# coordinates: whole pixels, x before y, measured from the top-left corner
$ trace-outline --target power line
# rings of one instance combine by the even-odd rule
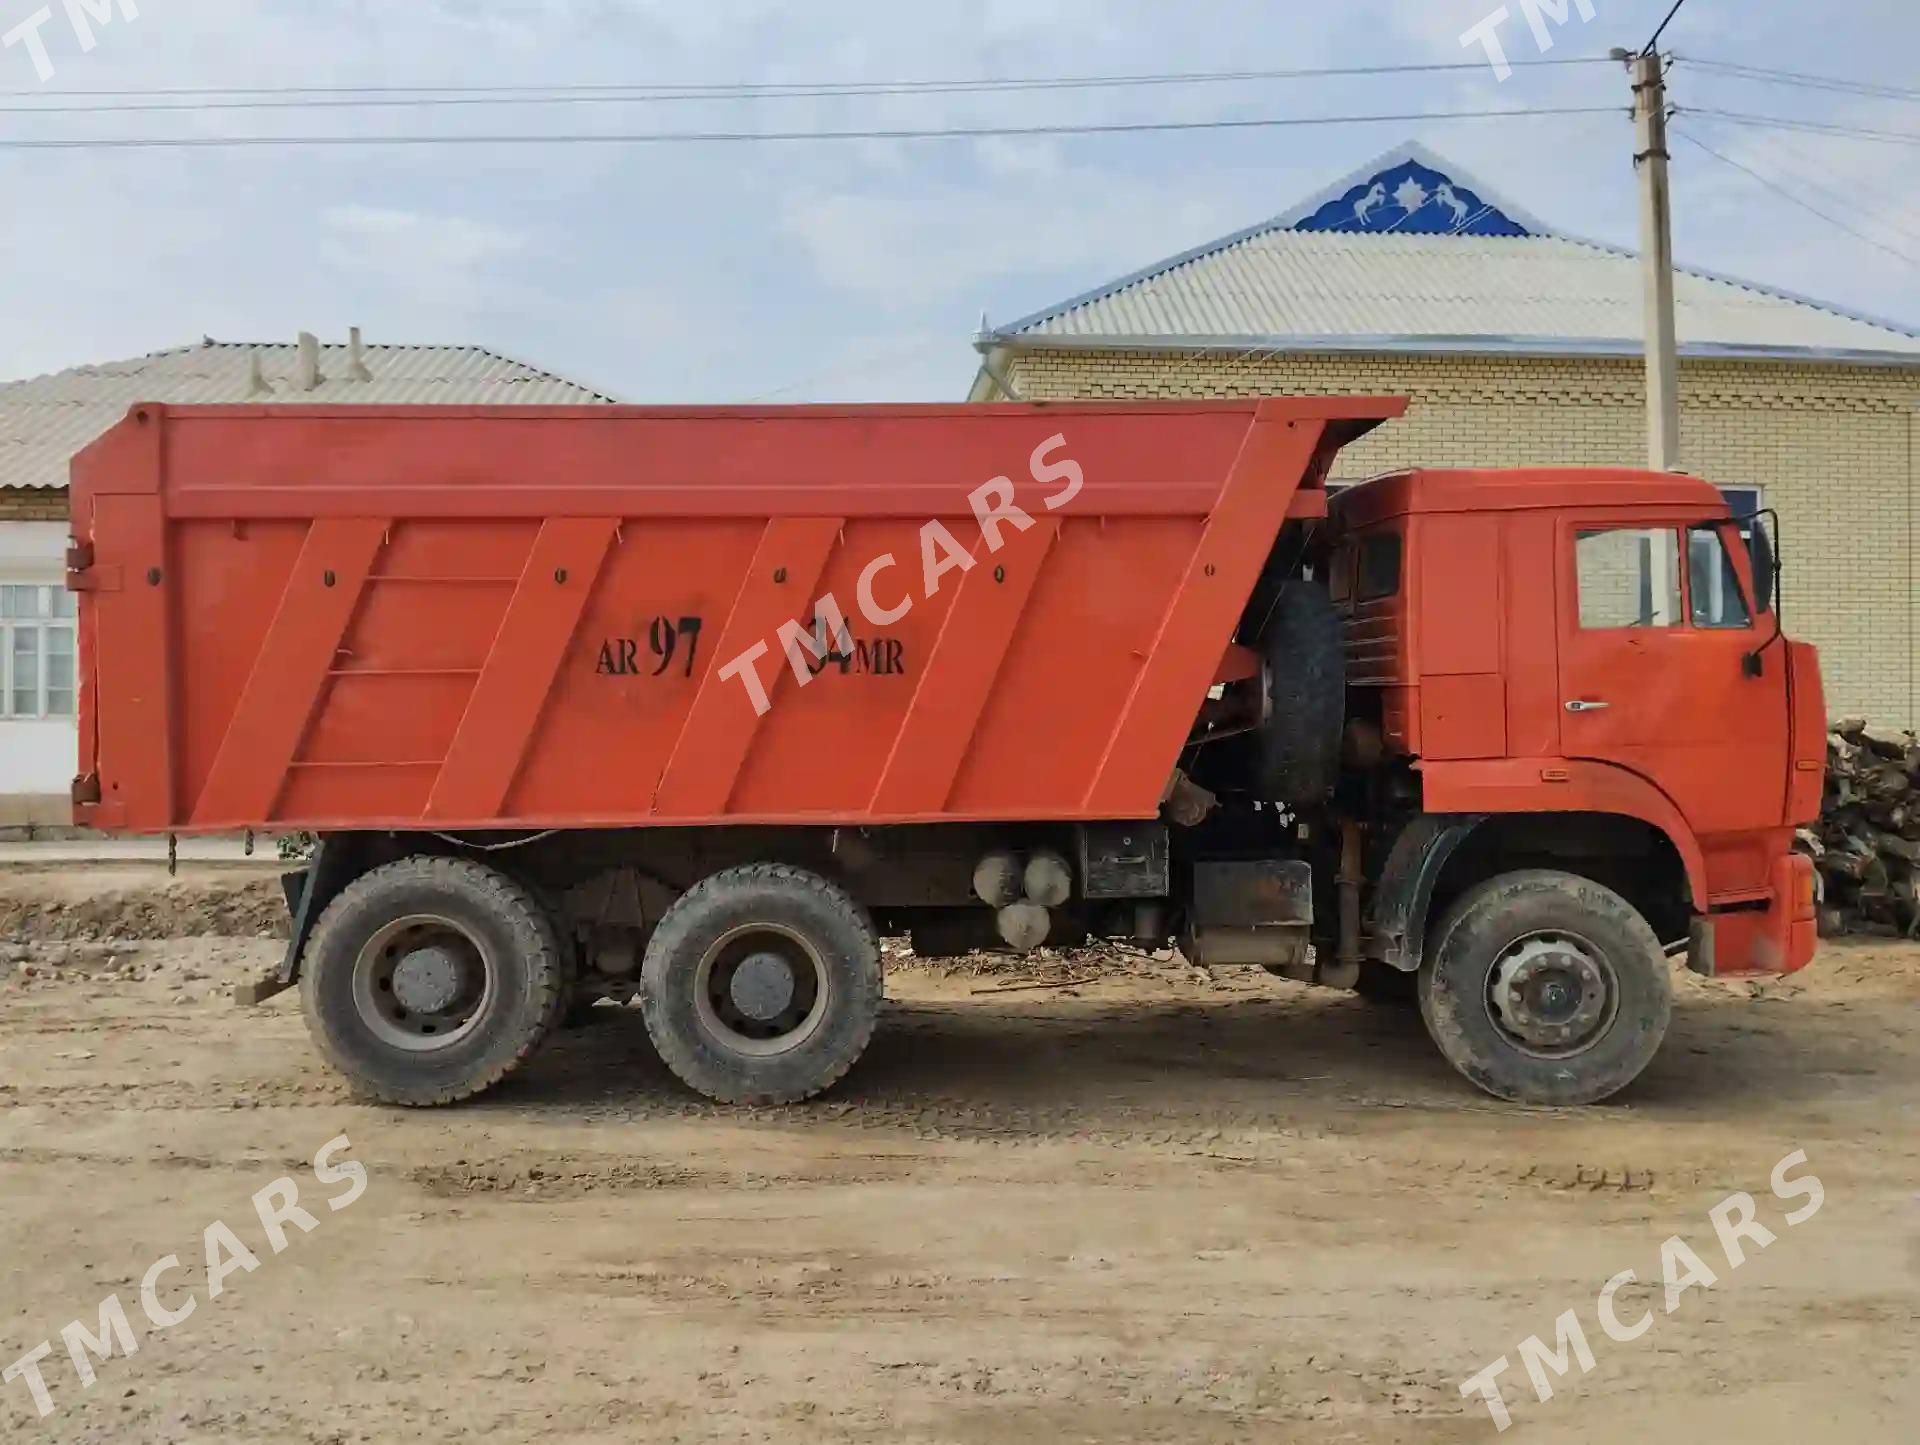
[[[467,145],[692,144],[1000,138],[1244,130],[1360,124],[1505,119],[1622,113],[1618,106],[1532,108],[1163,122],[1134,122],[978,127],[765,131],[676,131],[597,133],[223,136],[0,139],[2,150],[74,150]]]
[[[1687,0],[1675,0],[1674,4],[1652,36],[1643,50],[1642,55],[1649,55],[1653,53],[1661,37],[1684,5]]]
[[[1783,175],[1785,180],[1838,207],[1844,214],[1858,210],[1858,197],[1846,195],[1829,188],[1824,182],[1808,175],[1803,167],[1826,170],[1822,162],[1811,159],[1777,139],[1767,150],[1766,157]],[[1882,230],[1920,246],[1920,233],[1905,230],[1885,217],[1877,217],[1876,221]]]
[[[206,87],[128,89],[0,89],[0,98],[103,98],[345,96],[570,96],[649,100],[694,100],[856,96],[875,95],[1120,88],[1477,71],[1485,68],[1481,61],[1310,68],[1151,73],[1090,76],[989,78],[859,82],[742,82],[707,84],[564,83],[479,86],[461,85]],[[1512,59],[1514,67],[1560,67],[1612,63],[1605,56]]]
[[[1688,55],[1676,59],[1699,70],[1752,81],[1878,98],[1920,102],[1920,90],[1813,74],[1704,59]]]
[[[1920,145],[1920,134],[1840,125],[1795,118],[1757,115],[1708,108],[1674,107],[1672,113],[1715,119],[1725,123],[1762,128],[1841,136],[1895,144]]]
[[[1761,173],[1710,146],[1688,132],[1676,127],[1675,134],[1722,163],[1741,172],[1762,186],[1842,231],[1919,269],[1920,258],[1885,243],[1853,227],[1844,221],[1813,205]]]
[[[147,100],[49,105],[0,104],[0,114],[31,115],[351,109],[385,109],[577,105],[650,104],[673,102],[754,99],[860,98],[941,94],[1008,94],[1069,87],[1033,85],[1023,86],[793,90],[764,94],[723,96],[693,92],[617,94],[577,93],[529,94],[382,95],[365,98],[322,97],[196,100]]]

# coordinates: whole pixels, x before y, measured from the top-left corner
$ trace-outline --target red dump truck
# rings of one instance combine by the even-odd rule
[[[662,1058],[692,1088],[720,1101],[796,1101],[826,1090],[856,1063],[880,1014],[882,934],[934,955],[1123,939],[1419,1006],[1441,1053],[1478,1086],[1511,1101],[1588,1103],[1626,1086],[1653,1057],[1670,1016],[1669,954],[1708,976],[1798,970],[1814,952],[1813,875],[1790,838],[1818,810],[1826,726],[1815,653],[1781,635],[1767,529],[1737,524],[1705,481],[1625,470],[1412,471],[1330,490],[1338,449],[1405,410],[1392,397],[1184,403],[744,409],[424,409],[141,406],[75,459],[69,583],[81,600],[80,823],[137,833],[312,832],[318,849],[288,885],[293,941],[260,995],[298,983],[317,1046],[366,1093],[402,1105],[442,1105],[497,1084],[582,1003],[637,999]]]

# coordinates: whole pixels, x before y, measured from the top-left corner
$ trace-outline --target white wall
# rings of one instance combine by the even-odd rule
[[[69,720],[50,721],[0,721],[0,796],[15,795],[66,796],[69,792],[77,767],[78,740],[76,724]]]
[[[65,522],[0,521],[0,570],[10,581],[48,583],[63,580],[69,528]]]

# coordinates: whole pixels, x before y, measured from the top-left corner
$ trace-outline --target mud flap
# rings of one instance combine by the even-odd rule
[[[1406,973],[1416,973],[1421,964],[1429,907],[1438,878],[1451,855],[1484,819],[1484,815],[1433,815],[1418,816],[1398,834],[1374,890],[1363,944],[1365,956]]]
[[[1715,975],[1715,938],[1714,919],[1704,915],[1696,915],[1690,923],[1687,960],[1687,966],[1690,971],[1700,976],[1710,978]]]

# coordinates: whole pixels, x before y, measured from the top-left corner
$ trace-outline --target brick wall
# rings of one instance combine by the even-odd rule
[[[63,522],[68,520],[68,495],[66,489],[0,487],[0,522],[15,521],[46,521]]]
[[[1920,726],[1920,577],[1912,560],[1920,539],[1920,370],[1726,361],[1682,362],[1683,459],[1687,469],[1720,484],[1758,486],[1781,516],[1787,567],[1784,592],[1789,631],[1821,646],[1831,713],[1864,716],[1888,728]],[[1008,376],[1025,399],[1184,397],[1230,394],[1409,394],[1410,414],[1346,449],[1338,468],[1342,476],[1357,477],[1408,465],[1645,464],[1642,363],[1626,359],[1293,354],[1259,356],[1036,350],[1013,355]]]

